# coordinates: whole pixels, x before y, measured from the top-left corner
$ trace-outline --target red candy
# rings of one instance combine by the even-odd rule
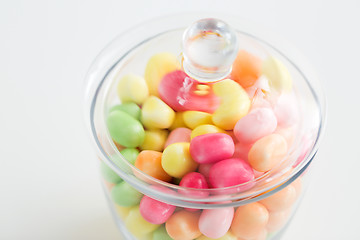
[[[232,139],[229,135],[222,133],[209,133],[211,134],[206,134],[198,136],[192,139],[190,145],[190,153],[194,161],[195,161],[201,164],[213,163],[232,157],[234,153],[235,149],[234,143]]]
[[[212,113],[216,110],[219,105],[220,101],[218,97],[212,93],[211,86],[208,90],[204,90],[200,87],[197,86],[202,84],[189,77],[182,71],[178,70],[165,75],[159,85],[158,90],[160,96],[163,101],[176,111],[188,111],[186,110],[200,111]]]
[[[204,176],[200,173],[196,172],[192,172],[187,174],[181,180],[179,185],[182,187],[194,188],[199,189],[208,189],[208,185],[206,180]],[[208,192],[205,192],[193,190],[179,190],[180,193],[193,197],[204,197],[208,196]]]
[[[249,164],[245,161],[241,159],[233,158],[221,161],[213,165],[210,170],[209,177],[210,184],[215,188],[220,188],[233,186],[248,182],[254,179],[254,174],[253,170]],[[240,190],[244,190],[250,187],[250,185],[245,185],[243,189],[240,186]]]
[[[144,195],[140,203],[140,212],[144,219],[149,222],[153,224],[160,224],[164,223],[168,220],[175,210],[176,208],[175,206],[162,202],[156,200]]]

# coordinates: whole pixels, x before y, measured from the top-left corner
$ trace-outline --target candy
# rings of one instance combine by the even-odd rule
[[[235,213],[231,228],[232,233],[241,239],[253,239],[257,238],[259,234],[265,227],[267,223],[269,218],[269,214],[266,208],[260,203],[255,202],[242,206],[238,207]]]
[[[109,132],[114,141],[126,147],[136,147],[142,144],[145,136],[145,132],[143,127],[140,122],[126,113],[116,110],[109,113],[107,120],[107,124]]]
[[[175,240],[191,240],[196,238],[200,236],[201,234],[198,225],[200,214],[199,212],[189,212],[184,210],[180,210],[180,211],[174,213],[168,220],[165,225],[167,232],[169,235],[171,237]]]
[[[143,150],[145,151],[141,151],[136,160],[135,165],[138,169],[151,176],[157,179],[167,182],[171,180],[171,176],[168,175],[164,170],[161,165],[162,153],[160,152],[155,151],[151,150]]]
[[[294,96],[295,95],[287,94],[282,94],[278,99],[277,103],[274,107],[274,112],[278,122],[278,125],[285,128],[292,126],[298,122],[299,116],[298,110],[296,106],[298,105]]]
[[[140,120],[141,111],[140,107],[136,104],[132,102],[126,102],[128,103],[124,103],[117,105],[113,106],[110,110],[110,112],[117,110],[124,112],[128,114],[137,120]]]
[[[234,208],[230,207],[226,207],[228,208],[210,209],[204,209],[201,214],[199,221],[199,228],[202,234],[208,237],[213,238],[219,238],[224,236],[228,231],[231,225],[233,219],[234,213]]]
[[[120,206],[127,207],[133,206],[139,204],[142,196],[142,194],[136,190],[126,182],[124,181],[112,188],[111,193],[111,197],[114,203],[115,203]]]
[[[132,164],[133,165],[134,165],[137,157],[139,153],[139,152],[140,151],[135,148],[127,148],[120,151],[120,152],[126,160]],[[121,161],[120,159],[119,161]]]
[[[135,74],[130,74],[123,76],[119,81],[119,82],[117,86],[117,90],[118,96],[122,102],[134,102],[137,104],[142,104],[148,96],[149,95],[149,91],[147,85],[145,81],[142,77],[134,75]]]
[[[230,158],[234,153],[235,148],[234,143],[232,139],[229,135],[222,133],[209,133],[211,134],[206,134],[198,136],[192,139],[190,145],[190,153],[193,159],[197,162],[203,164],[210,163],[214,163],[224,159]]]
[[[183,117],[183,113],[185,112],[176,112],[175,114],[175,118],[172,124],[169,128],[170,131],[171,129],[171,131],[177,128],[181,128],[185,127],[186,129],[186,127]]]
[[[171,132],[168,137],[165,143],[165,148],[170,145],[174,143],[181,142],[186,142],[190,143],[190,140],[191,130],[187,128],[184,128],[180,127],[182,128],[177,128],[172,131]]]
[[[122,181],[122,179],[118,176],[116,172],[115,172],[108,166],[103,162],[101,160],[100,165],[100,170],[103,177],[107,182],[112,183],[118,183]]]
[[[249,152],[248,157],[248,161],[253,168],[258,171],[263,172],[268,171],[280,162],[287,152],[287,144],[285,139],[281,135],[277,134],[271,134],[260,139],[254,143]]]
[[[179,186],[183,187],[199,189],[208,189],[208,185],[206,180],[204,176],[200,173],[196,172],[192,172],[187,174],[180,180]],[[204,197],[208,196],[208,192],[203,191],[189,190],[178,190],[180,191],[178,192],[191,197]]]
[[[169,175],[174,177],[179,178],[183,177],[187,173],[195,171],[198,165],[191,157],[189,149],[190,145],[189,143],[175,143],[168,146],[163,152],[161,163],[163,168]]]
[[[288,210],[286,210],[278,212],[269,212],[269,218],[266,228],[269,232],[272,232],[280,230],[285,224],[291,212],[289,208]]]
[[[149,96],[151,97],[147,98],[142,107],[142,110],[141,121],[147,129],[161,128],[161,129],[170,127],[172,124],[174,120],[175,116],[175,112],[159,98],[154,96]]]
[[[219,238],[213,239],[215,238],[210,238],[203,235],[195,240],[237,240],[237,238],[238,237],[234,236],[230,231],[228,232],[223,236]]]
[[[211,185],[215,188],[220,188],[233,186],[248,182],[254,179],[254,174],[252,169],[247,162],[241,159],[226,159],[228,160],[223,160],[214,164],[211,168],[209,174],[209,180]],[[247,185],[239,187],[239,189],[244,190],[252,186],[247,184]]]
[[[118,214],[120,218],[125,219],[128,215],[131,209],[130,207],[123,207],[116,205],[115,204],[115,209],[117,214]]]
[[[196,127],[191,133],[191,139],[196,138],[194,137],[198,136],[210,133],[225,133],[227,132],[220,128],[219,128],[216,126],[208,124],[204,124],[206,125],[201,125]]]
[[[292,127],[287,128],[277,127],[277,129],[273,132],[280,135],[284,137],[286,141],[288,146],[291,146],[294,141],[295,137],[295,132],[296,130],[294,126]]]
[[[159,53],[151,57],[148,62],[145,71],[145,79],[149,89],[150,94],[155,96],[159,96],[158,91],[158,86],[161,81],[165,75],[171,72],[176,70],[178,67],[178,62],[176,56],[170,53],[163,52],[165,53]]]
[[[195,111],[185,111],[183,115],[184,123],[185,121],[186,126],[192,129],[193,129],[200,125],[207,124],[212,124],[211,114],[205,112]]]
[[[259,231],[257,235],[250,239],[248,238],[239,238],[236,240],[266,240],[268,236],[268,234],[266,229],[261,229],[263,230]],[[270,240],[271,239],[271,235],[269,235]]]
[[[246,143],[252,143],[261,138],[265,136],[270,134],[275,131],[277,125],[277,121],[275,116],[272,110],[268,108],[258,108],[253,110],[248,114],[239,120],[236,124],[234,129],[234,133],[239,142]]]
[[[244,50],[240,50],[233,64],[233,66],[231,74],[231,79],[239,83],[242,87],[246,88],[252,86],[259,77],[261,74],[261,61],[260,59]]]
[[[296,191],[293,185],[290,185],[276,193],[260,201],[260,203],[264,205],[269,211],[281,211],[285,210],[289,208],[293,205],[296,200]]]
[[[143,218],[140,212],[139,207],[140,206],[136,206],[132,208],[131,209],[125,221],[125,225],[127,229],[128,230],[134,235],[139,238],[141,238],[152,232],[159,227],[159,225],[150,223]]]
[[[160,226],[159,228],[154,231],[152,236],[153,236],[152,240],[172,240],[172,239],[168,234],[164,226]]]
[[[172,215],[176,208],[175,206],[156,200],[147,196],[143,196],[143,197],[140,203],[140,212],[144,219],[151,223],[156,224],[160,224],[165,223],[168,219]]]
[[[235,151],[232,157],[233,158],[238,158],[242,159],[246,161],[248,160],[248,155],[250,148],[251,150],[252,144],[246,144],[239,142],[235,144]]]
[[[268,78],[270,87],[278,91],[290,91],[292,87],[292,81],[291,76],[289,72],[282,62],[274,57],[270,56],[263,62],[262,69],[262,73]]]
[[[238,84],[232,80],[227,79],[222,81],[218,82],[213,85],[213,89],[214,93],[222,99],[221,104],[212,115],[212,120],[215,125],[223,129],[228,130],[232,130],[239,119],[245,116],[248,112],[251,104],[248,96],[244,89]]]
[[[188,111],[186,110],[199,111],[213,113],[219,104],[219,99],[213,93],[211,86],[204,90],[204,86],[209,86],[207,85],[201,84],[187,76],[183,71],[175,71],[168,74],[164,77],[160,83],[159,88],[159,94],[162,100],[165,102],[176,111]]]
[[[147,150],[162,151],[164,148],[165,142],[167,139],[168,131],[166,130],[162,130],[156,129],[158,130],[147,130],[145,131],[145,135],[144,142],[140,145],[140,149],[143,150]]]
[[[211,167],[215,164],[200,164],[198,168],[198,172],[202,174],[206,179],[209,184],[210,184],[209,179],[209,174]]]

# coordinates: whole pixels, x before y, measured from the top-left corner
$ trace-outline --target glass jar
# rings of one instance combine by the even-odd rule
[[[275,132],[284,137],[288,145],[286,152],[282,157],[281,161],[269,170],[261,173],[255,171],[255,178],[245,183],[229,187],[202,189],[178,186],[180,179],[174,177],[164,182],[151,176],[133,165],[139,154],[139,148],[124,148],[111,138],[107,124],[107,120],[114,105],[121,103],[117,95],[118,82],[121,77],[130,73],[143,76],[147,62],[153,55],[163,52],[171,53],[176,56],[179,63],[183,60],[181,53],[181,39],[186,28],[195,21],[209,16],[205,14],[184,14],[156,19],[130,29],[117,37],[98,55],[90,68],[86,78],[87,83],[85,116],[97,154],[104,188],[110,207],[121,233],[125,239],[152,239],[156,240],[171,239],[240,239],[244,240],[279,239],[295,212],[309,180],[309,167],[316,154],[324,125],[324,101],[319,84],[311,70],[292,47],[269,34],[267,31],[238,18],[221,15],[210,15],[225,21],[235,29],[240,48],[250,52],[263,60],[270,56],[276,57],[288,70],[292,78],[294,101],[289,111],[296,111],[297,121],[296,126],[278,127]],[[210,170],[204,165],[200,171],[205,174]],[[259,104],[253,92],[252,105]],[[286,105],[287,99],[282,100]]]

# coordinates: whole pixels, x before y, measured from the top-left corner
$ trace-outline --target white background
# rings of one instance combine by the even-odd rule
[[[360,84],[359,74],[360,64],[360,2],[355,0],[333,1],[329,0],[289,1],[285,0],[243,1],[178,0],[150,1],[143,0],[123,1],[2,1],[0,3],[0,205],[0,239],[118,239],[119,235],[108,210],[100,185],[95,159],[83,121],[83,111],[84,77],[88,67],[99,51],[120,32],[140,22],[160,15],[188,11],[209,11],[228,12],[257,23],[287,38],[306,56],[317,71],[322,82],[328,99],[328,124],[318,157],[313,166],[314,177],[297,215],[285,235],[283,240],[315,240],[360,239],[360,183],[358,174],[360,169],[360,102],[359,98]]]

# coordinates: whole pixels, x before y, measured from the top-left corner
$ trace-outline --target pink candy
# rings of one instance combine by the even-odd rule
[[[225,235],[228,231],[231,225],[233,219],[234,213],[234,208],[230,207],[226,208],[214,209],[207,209],[203,210],[199,220],[199,228],[202,234],[206,236],[207,237],[216,239],[221,237]]]
[[[170,145],[174,143],[181,142],[190,142],[190,140],[191,130],[187,128],[177,128],[172,131],[171,132],[168,137],[165,143],[164,149],[165,148]]]
[[[288,127],[293,125],[298,122],[299,115],[298,111],[296,107],[298,105],[296,101],[295,96],[288,94],[282,94],[278,99],[277,103],[274,108],[274,112],[276,116],[277,120],[279,126],[284,127]]]
[[[204,176],[200,173],[196,172],[192,172],[187,174],[181,180],[179,185],[182,187],[192,188],[201,189],[208,189],[208,185],[206,180]],[[193,197],[204,197],[208,196],[208,192],[203,191],[189,190],[179,190],[180,193]]]
[[[234,154],[235,148],[234,143],[232,139],[229,135],[222,133],[209,133],[211,134],[206,134],[198,136],[192,139],[190,145],[190,153],[194,161],[195,161],[201,164],[208,163],[213,163],[229,158]]]
[[[253,144],[246,144],[239,142],[235,144],[235,151],[232,157],[233,158],[239,158],[247,161],[248,159],[248,154],[250,149],[252,145]]]
[[[254,179],[254,174],[253,170],[249,164],[245,161],[241,159],[233,158],[221,161],[213,165],[210,170],[209,177],[210,184],[215,188],[220,188],[233,186],[248,182]],[[240,190],[244,190],[252,186],[245,185],[244,188],[240,187]]]
[[[140,203],[140,212],[144,219],[149,222],[153,224],[160,224],[164,223],[168,220],[175,210],[176,208],[175,206],[162,202],[156,200],[144,195]]]
[[[239,142],[246,143],[252,143],[261,138],[265,136],[270,134],[275,131],[277,124],[277,120],[273,112],[270,108],[257,108],[252,110],[249,114],[240,119],[236,124],[234,129],[234,133]]]

